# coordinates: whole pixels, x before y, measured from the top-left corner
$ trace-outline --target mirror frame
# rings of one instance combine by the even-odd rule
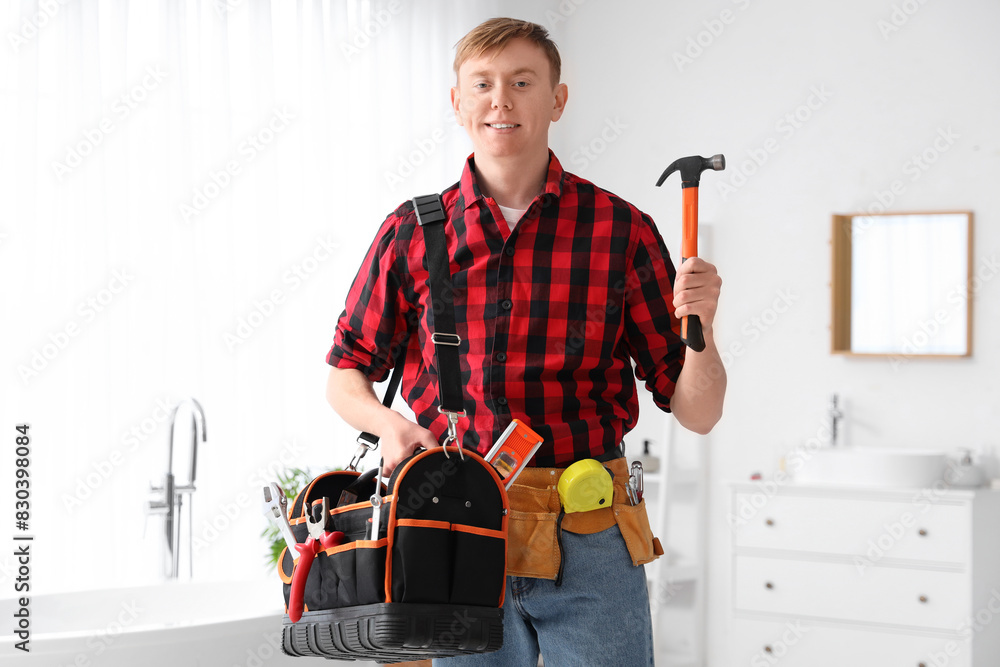
[[[951,359],[972,356],[973,301],[971,294],[973,275],[973,212],[966,210],[864,213],[833,214],[831,242],[832,249],[831,310],[831,354],[849,356],[868,357],[944,358]],[[854,217],[875,217],[925,215],[959,214],[967,216],[967,265],[966,288],[970,298],[966,298],[966,350],[964,354],[913,354],[902,352],[869,353],[851,351],[851,339],[852,229],[852,222]]]

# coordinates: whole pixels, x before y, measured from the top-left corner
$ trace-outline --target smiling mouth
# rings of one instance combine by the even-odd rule
[[[519,124],[507,123],[487,123],[488,126],[497,129],[512,129],[520,126]]]

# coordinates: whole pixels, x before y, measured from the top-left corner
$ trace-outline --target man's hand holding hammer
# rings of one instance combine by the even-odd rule
[[[677,317],[696,316],[700,319],[705,345],[703,351],[697,352],[689,347],[686,352],[685,361],[676,385],[675,393],[671,399],[671,410],[680,424],[689,430],[702,434],[708,433],[721,417],[727,382],[726,371],[715,342],[713,325],[721,290],[722,280],[714,265],[698,257],[691,257],[678,266],[674,286],[674,303]]]
[[[720,154],[708,158],[693,156],[678,159],[669,165],[656,183],[659,187],[675,170],[680,173],[683,198],[683,219],[682,260],[677,268],[674,285],[674,299],[675,315],[682,320],[681,339],[688,347],[682,369],[671,402],[671,409],[680,424],[690,430],[703,434],[708,433],[721,418],[727,381],[726,372],[714,340],[713,327],[722,281],[715,266],[697,257],[698,217],[698,192],[701,173],[706,170],[719,171],[725,169],[725,157]]]

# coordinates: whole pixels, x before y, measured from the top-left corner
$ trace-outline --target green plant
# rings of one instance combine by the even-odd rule
[[[311,480],[313,476],[308,469],[288,468],[277,474],[279,485],[285,493],[290,505],[301,489]],[[265,567],[270,568],[276,567],[280,556],[285,546],[284,540],[279,530],[273,522],[268,521],[266,528],[262,531],[261,536],[268,545],[268,551],[265,557]]]

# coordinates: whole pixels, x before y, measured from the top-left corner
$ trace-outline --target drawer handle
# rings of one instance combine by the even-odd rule
[[[771,646],[769,645],[765,645],[763,650],[767,653],[773,653],[773,650]]]
[[[774,520],[770,518],[768,518],[765,520],[765,524],[768,526],[774,526]]]
[[[918,598],[921,604],[922,603],[926,603],[928,602],[928,598],[926,595],[922,595]]]
[[[928,534],[928,530],[922,528],[918,530],[918,535],[922,537],[926,537]]]
[[[765,582],[765,588],[772,590],[774,589],[774,586],[772,582]]]
[[[922,662],[918,663],[917,667],[927,667],[927,665],[925,662]]]

